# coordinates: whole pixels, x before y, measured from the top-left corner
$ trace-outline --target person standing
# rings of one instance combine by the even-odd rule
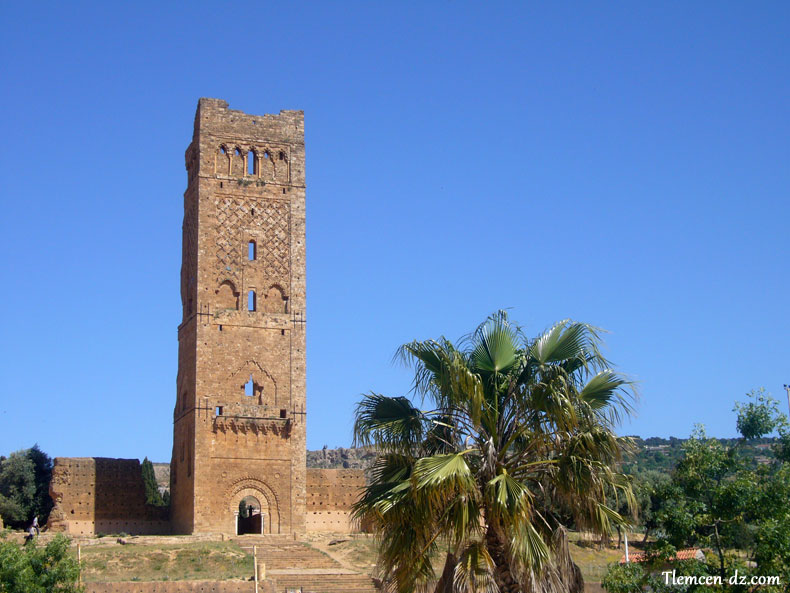
[[[34,516],[31,532],[31,535],[34,528],[36,535],[40,535],[40,532],[38,518],[37,516]]]

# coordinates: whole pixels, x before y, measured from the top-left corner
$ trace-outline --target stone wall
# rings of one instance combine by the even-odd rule
[[[314,532],[326,531],[342,533],[352,533],[360,531],[360,526],[351,518],[351,507],[358,499],[366,483],[364,470],[316,469],[307,469],[307,498],[306,530]]]
[[[166,508],[156,507],[145,504],[145,494],[140,461],[135,459],[87,458],[58,458],[54,459],[52,478],[50,485],[50,494],[55,504],[48,521],[48,530],[76,535],[93,535],[99,533],[113,534],[122,532],[130,534],[165,534],[169,532],[169,523]]]
[[[255,593],[255,582],[243,581],[176,581],[174,582],[121,582],[87,583],[85,587],[85,593]],[[259,593],[275,593],[275,586],[270,580],[259,583],[258,589]]]

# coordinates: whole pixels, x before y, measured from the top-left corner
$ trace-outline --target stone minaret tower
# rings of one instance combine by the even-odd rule
[[[254,116],[230,109],[224,100],[200,98],[192,141],[185,153],[189,184],[184,195],[183,248],[181,276],[182,322],[178,328],[179,356],[171,470],[171,520],[174,533],[260,533],[285,534],[304,531],[305,514],[306,434],[305,380],[305,162],[303,111],[282,111],[277,115]]]

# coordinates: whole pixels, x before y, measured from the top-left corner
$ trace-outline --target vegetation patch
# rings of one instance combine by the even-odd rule
[[[253,574],[254,569],[252,556],[232,542],[199,542],[195,543],[157,545],[153,544],[97,545],[82,548],[81,554],[84,582],[186,580],[199,580],[203,579],[220,580],[249,579]],[[76,549],[71,551],[76,557]]]

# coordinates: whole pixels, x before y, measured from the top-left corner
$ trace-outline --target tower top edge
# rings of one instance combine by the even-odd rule
[[[254,115],[238,110],[230,109],[227,101],[221,99],[204,97],[199,99],[195,116],[193,140],[197,138],[199,134],[242,135],[299,144],[304,143],[304,110],[282,110],[277,114]]]
[[[281,115],[303,115],[305,110],[280,110],[278,114],[262,114],[258,115],[249,113],[239,110],[230,109],[227,101],[222,99],[206,97],[201,97],[198,102],[198,112],[206,111],[215,112],[224,112],[230,115],[251,117],[264,118],[272,118]]]

